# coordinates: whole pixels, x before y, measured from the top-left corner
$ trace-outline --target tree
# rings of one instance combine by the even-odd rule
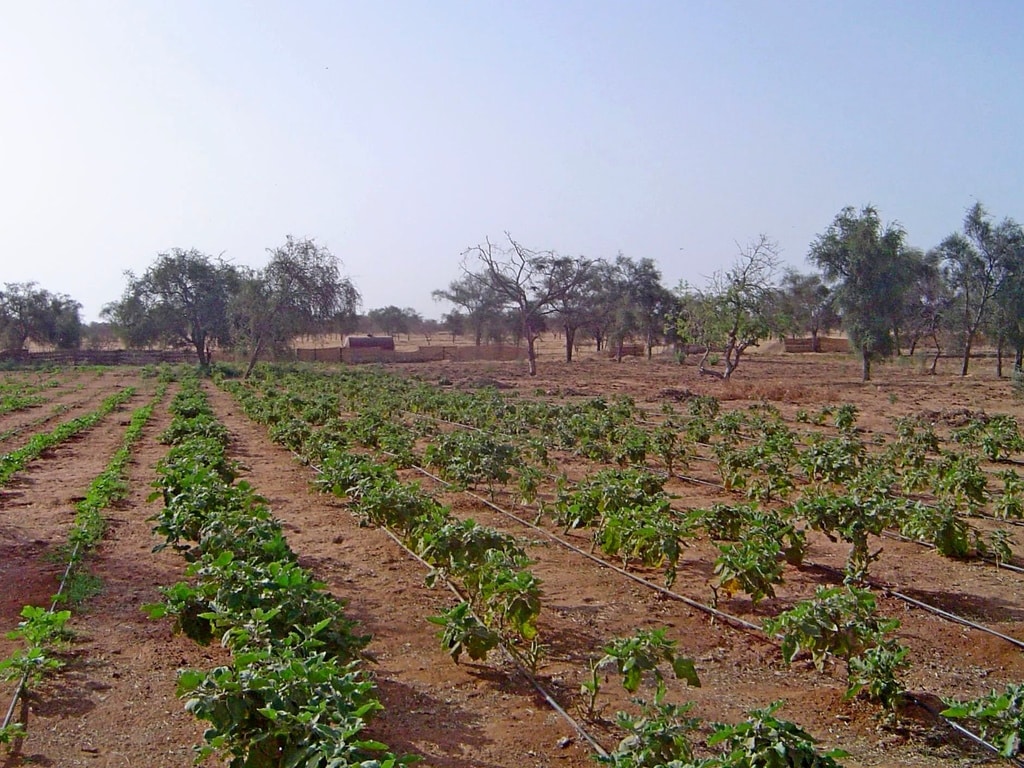
[[[342,332],[355,318],[360,299],[359,293],[349,278],[341,276],[338,259],[328,250],[309,239],[298,239],[288,236],[284,245],[270,251],[270,262],[262,270],[247,270],[242,273],[239,289],[231,306],[233,327],[241,344],[249,352],[249,361],[244,377],[249,376],[261,354],[267,350],[281,351],[296,334],[329,331]]]
[[[862,380],[869,381],[871,361],[891,353],[894,312],[901,306],[909,277],[905,252],[905,231],[897,224],[882,225],[877,210],[871,206],[865,206],[858,215],[853,207],[846,207],[839,213],[824,234],[819,235],[811,244],[809,258],[822,272],[833,293],[844,329],[862,361]]]
[[[453,311],[446,313],[442,316],[442,326],[446,332],[450,334],[452,343],[454,343],[458,335],[463,335],[466,323],[466,316],[461,313],[457,310]],[[479,340],[477,345],[479,346]]]
[[[503,307],[511,309],[517,317],[519,334],[527,343],[527,357],[530,376],[536,375],[536,341],[543,328],[544,318],[555,311],[558,303],[568,295],[582,288],[590,273],[592,262],[582,258],[560,257],[550,251],[533,251],[523,246],[506,233],[509,245],[503,248],[491,243],[488,238],[485,243],[469,248],[464,254],[463,267],[464,279],[478,295],[495,297]]]
[[[485,336],[491,329],[502,324],[502,315],[503,298],[495,295],[489,285],[466,274],[451,282],[447,289],[437,289],[432,292],[432,296],[435,301],[446,301],[466,311],[449,313],[448,317],[457,314],[462,318],[459,331],[451,331],[453,335],[462,334],[467,326],[472,329],[475,345],[480,346]]]
[[[817,274],[804,274],[791,269],[784,272],[778,295],[778,314],[777,319],[779,330],[792,336],[799,334],[810,334],[812,339],[812,348],[815,352],[819,351],[819,335],[839,326],[839,318],[835,311],[830,291]]]
[[[104,307],[102,315],[114,325],[116,331],[130,347],[160,342],[173,346],[188,345],[195,349],[200,365],[209,365],[212,345],[230,343],[229,303],[238,285],[238,272],[235,267],[219,259],[215,259],[195,249],[186,250],[175,248],[161,254],[140,278],[126,272],[128,283],[121,299]]]
[[[946,238],[937,249],[949,284],[953,293],[953,310],[951,315],[962,344],[962,356],[961,377],[967,374],[973,344],[980,329],[988,319],[996,298],[1003,290],[1014,270],[1015,255],[1020,252],[1023,237],[1020,226],[1010,218],[995,225],[981,203],[975,203],[966,213],[962,233],[955,233]]]
[[[995,294],[993,310],[987,328],[990,335],[997,341],[997,376],[1002,377],[1004,348],[1008,345],[1014,350],[1014,371],[1020,374],[1024,360],[1024,243],[1014,249],[1007,265],[1007,273],[1000,290]]]
[[[39,287],[33,282],[21,283],[6,283],[0,294],[0,338],[5,349],[21,350],[28,340],[43,344],[51,344],[60,349],[72,349],[78,347],[81,339],[82,327],[80,316],[81,305],[65,294],[53,294]]]
[[[909,354],[913,356],[921,339],[931,339],[936,350],[928,372],[933,375],[942,352],[950,308],[952,304],[952,296],[939,264],[938,254],[934,250],[926,254],[911,250],[912,262],[911,277],[901,309],[900,323],[909,341]],[[897,337],[897,351],[900,344]]]
[[[367,314],[368,319],[375,328],[393,337],[402,334],[410,334],[414,328],[422,324],[422,318],[418,312],[411,308],[400,308],[392,304],[386,307],[370,310]]]
[[[680,295],[681,309],[677,326],[680,336],[704,345],[706,349],[698,368],[701,373],[728,380],[738,367],[744,352],[768,336],[772,329],[777,301],[774,279],[779,260],[777,245],[764,234],[740,250],[740,255],[731,269],[713,276],[705,292],[694,291],[684,285]],[[721,372],[705,367],[714,346],[723,349],[724,368]]]
[[[600,261],[585,262],[586,274],[582,276],[579,284],[575,290],[566,291],[554,299],[554,316],[564,335],[566,362],[571,364],[575,347],[577,332],[593,320],[595,311],[599,305],[599,298],[602,290],[601,281]],[[562,266],[567,269],[575,269],[575,263],[571,262]]]
[[[648,359],[652,356],[653,346],[663,333],[669,316],[674,308],[674,297],[661,283],[662,275],[654,261],[648,257],[636,261],[620,254],[614,263],[619,274],[620,298],[624,303],[618,315],[620,326],[617,333],[620,343],[624,336],[635,333],[643,339]]]

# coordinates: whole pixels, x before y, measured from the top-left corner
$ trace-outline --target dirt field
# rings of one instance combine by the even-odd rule
[[[451,662],[425,618],[453,604],[451,593],[424,585],[425,569],[381,530],[359,526],[342,500],[310,490],[313,474],[248,418],[230,395],[207,383],[213,409],[232,434],[232,455],[284,524],[290,545],[374,638],[369,648],[384,710],[370,730],[396,752],[422,754],[425,765],[449,768],[594,765],[592,750],[508,661],[493,653],[486,664]],[[968,766],[992,759],[911,703],[894,723],[880,720],[878,707],[859,699],[844,700],[845,669],[833,663],[820,674],[805,660],[785,665],[776,642],[730,626],[557,543],[558,538],[589,552],[590,534],[541,522],[542,531],[521,525],[467,494],[451,492],[411,470],[403,470],[403,479],[418,479],[458,514],[523,537],[545,590],[539,630],[547,648],[537,676],[565,709],[581,720],[579,691],[590,658],[609,640],[642,628],[664,627],[696,665],[702,688],[669,681],[669,700],[694,702],[693,714],[705,721],[737,721],[749,709],[783,699],[779,716],[802,725],[826,748],[843,748],[845,766]],[[168,423],[173,384],[133,454],[127,500],[108,512],[110,529],[91,566],[104,588],[75,611],[65,670],[30,694],[21,711],[29,732],[2,765],[97,766],[186,766],[203,730],[174,696],[177,669],[213,667],[222,659],[220,647],[201,647],[171,632],[169,622],[148,620],[139,607],[159,600],[158,587],[181,579],[185,564],[173,553],[154,553],[150,518],[159,503],[147,501],[157,462],[167,449],[155,439]],[[751,354],[728,383],[698,376],[694,365],[629,358],[620,364],[591,356],[569,365],[559,361],[552,341],[534,379],[525,375],[525,364],[491,363],[394,366],[391,371],[457,390],[496,387],[523,397],[560,401],[629,395],[654,417],[666,401],[681,409],[693,394],[715,395],[727,410],[771,401],[793,425],[798,412],[849,402],[857,406],[864,440],[893,436],[892,417],[978,412],[1011,414],[1024,424],[1024,403],[1012,398],[1010,382],[994,378],[992,360],[977,360],[968,378],[955,377],[953,360],[928,377],[910,360],[875,367],[875,381],[862,385],[856,360],[840,356]],[[23,604],[48,604],[60,574],[49,554],[66,541],[75,502],[103,469],[122,437],[129,413],[153,396],[157,382],[133,369],[63,372],[42,405],[0,416],[0,452],[14,451],[36,433],[78,415],[125,385],[138,387],[132,399],[93,430],[40,456],[0,492],[0,630],[13,629]],[[1022,650],[998,638],[917,609],[879,592],[879,612],[900,619],[899,639],[911,649],[906,687],[925,703],[941,708],[940,696],[975,696],[1024,679]],[[871,541],[882,550],[871,577],[901,592],[1024,641],[1024,576],[983,562],[950,560],[912,543],[886,538]],[[757,624],[840,579],[820,566],[842,567],[850,546],[811,532],[805,565],[787,568],[776,596],[754,605],[741,593],[718,604],[727,613]],[[712,599],[714,544],[696,540],[683,554],[673,591],[704,604]],[[695,462],[666,486],[681,511],[735,498],[712,484],[719,479],[713,468]],[[612,675],[601,693],[601,713],[584,724],[608,750],[621,738],[613,712],[633,706]],[[571,477],[584,477],[598,466],[565,452],[557,458]],[[1017,552],[1024,544],[1020,527],[1009,526]],[[661,572],[640,568],[636,573],[660,584]],[[10,653],[18,643],[2,639],[0,654]],[[7,707],[11,684],[4,684],[0,706]],[[498,507],[514,506],[499,494]],[[13,373],[6,380],[39,376]]]

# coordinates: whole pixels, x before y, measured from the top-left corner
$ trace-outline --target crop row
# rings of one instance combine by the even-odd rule
[[[107,415],[134,395],[136,389],[128,387],[104,399],[100,406],[92,412],[60,424],[48,433],[35,433],[23,447],[0,456],[0,487],[5,486],[18,471],[45,451],[94,426]]]
[[[892,678],[896,668],[881,669],[889,681],[875,679],[879,664],[872,661],[874,650],[884,645],[898,651],[883,635],[897,624],[874,619],[874,598],[862,591],[848,589],[822,593],[810,604],[819,609],[821,626],[827,621],[839,621],[833,642],[822,646],[853,661],[853,670],[861,661],[859,673],[851,672],[851,696],[863,689],[876,699],[885,701],[890,690],[897,686]],[[410,517],[403,510],[437,503],[424,496],[418,485],[413,484],[408,494],[396,504],[395,497],[375,500],[374,508],[389,507],[386,514],[364,511],[357,479],[347,469],[354,464],[375,467],[376,473],[394,475],[393,469],[352,457],[344,448],[353,440],[353,433],[334,424],[306,434],[308,439],[290,446],[299,450],[304,461],[323,464],[318,486],[338,492],[353,488],[357,513],[370,522],[388,524],[402,529],[408,527]],[[639,718],[620,713],[619,722],[632,735],[628,746],[608,758],[618,765],[644,765],[652,742],[665,741],[666,732],[684,730],[684,709],[658,701],[646,703]],[[247,412],[259,419],[268,415],[263,398],[241,384],[227,383],[228,388],[232,390]],[[805,616],[801,622],[795,618],[788,625],[787,636],[792,647],[811,651],[809,621]],[[281,405],[298,405],[302,397],[290,390],[284,398],[276,398]],[[774,709],[753,712],[745,727],[755,728],[751,723],[770,716]],[[344,469],[339,478],[333,467],[337,456],[344,456]],[[861,611],[849,611],[850,616],[843,618],[843,609],[852,601]],[[723,758],[714,758],[707,765],[743,765],[743,762],[713,762]],[[598,676],[593,670],[589,690],[596,691]],[[841,647],[839,637],[848,637],[847,646]],[[262,394],[272,397],[269,386]],[[642,737],[635,729],[646,729]],[[280,423],[273,417],[265,421]]]
[[[187,381],[172,403],[173,421],[161,439],[172,446],[159,465],[156,486],[165,506],[155,519],[155,531],[186,558],[188,580],[163,589],[164,602],[146,607],[152,617],[171,616],[183,632],[203,645],[217,639],[231,654],[230,662],[207,671],[185,670],[179,673],[178,694],[187,698],[186,709],[209,724],[198,758],[216,754],[227,757],[232,768],[265,768],[290,766],[390,768],[413,760],[388,753],[386,746],[363,735],[368,719],[382,707],[360,662],[368,637],[356,634],[354,622],[343,616],[343,605],[298,564],[267,504],[246,481],[236,481],[236,467],[227,455],[228,433],[213,415],[197,379]]]
[[[165,385],[160,387],[150,402],[133,412],[121,443],[104,470],[91,482],[84,498],[76,504],[76,516],[60,556],[65,566],[61,580],[50,607],[26,605],[21,612],[23,621],[7,635],[9,639],[21,639],[25,645],[0,662],[0,674],[7,679],[18,679],[8,712],[0,729],[0,743],[8,743],[25,734],[25,723],[17,722],[13,716],[17,700],[42,679],[62,668],[63,664],[57,652],[72,636],[66,625],[72,615],[70,610],[56,610],[57,605],[63,603],[75,606],[96,592],[98,584],[83,567],[87,557],[101,541],[106,531],[104,511],[127,494],[126,469],[133,447],[138,441],[157,404],[167,394]]]
[[[577,484],[561,483],[552,506],[561,523],[576,527],[587,514],[600,521],[594,541],[610,554],[668,563],[671,578],[674,552],[687,529],[698,525],[717,539],[738,539],[737,544],[725,544],[715,567],[725,593],[745,590],[755,598],[769,593],[777,578],[779,555],[792,562],[801,556],[803,531],[770,509],[759,509],[756,504],[716,505],[709,510],[699,510],[682,521],[673,518],[657,478],[649,472],[608,470],[605,477]],[[370,424],[370,418],[397,413],[388,407],[389,395],[383,394],[384,405],[371,404],[365,388],[347,381],[322,387],[298,378],[296,387],[278,387],[245,404],[248,413],[270,425],[272,434],[291,448],[328,443],[394,448],[402,463],[410,463],[416,439],[424,437],[392,420],[377,420],[378,429]],[[467,485],[508,481],[510,468],[519,468],[520,490],[524,487],[521,456],[528,452],[540,455],[542,446],[529,442],[521,449],[508,443],[499,443],[505,456],[483,445],[489,436],[458,437],[474,430],[437,435],[422,453],[451,479]],[[894,674],[906,666],[906,650],[878,631],[876,627],[895,628],[892,624],[849,611],[853,625],[870,630],[855,644],[864,655],[845,653],[852,693],[862,690],[891,707],[900,697]],[[854,545],[851,557],[853,581],[863,576],[872,555],[860,557],[869,532],[856,520],[845,526],[841,510],[825,508],[804,515],[810,526],[831,534],[837,530]],[[790,623],[797,628],[787,646],[815,653],[809,640],[802,646],[798,634],[806,628],[806,616],[820,614],[818,607],[835,599],[847,600],[853,607],[874,601],[864,592],[851,587],[844,592],[822,593],[793,610],[805,616]],[[877,512],[882,500],[897,512],[901,503],[928,510],[933,508],[885,491],[865,497]],[[353,390],[362,394],[361,412],[341,425],[339,417],[345,394]],[[852,442],[856,439],[854,424],[839,424],[840,431]],[[493,392],[482,396],[490,414],[498,410]],[[451,444],[461,439],[474,450],[451,450]],[[369,376],[377,393],[388,392],[379,379]],[[849,476],[829,478],[831,485],[839,488]],[[698,405],[710,411],[718,404],[705,400]],[[615,517],[615,509],[627,510],[627,520]],[[635,510],[649,509],[645,519],[637,519]],[[394,386],[400,390],[411,386],[401,381]],[[455,399],[464,400],[467,396],[456,392]],[[617,407],[626,412],[628,403]],[[812,626],[807,633],[820,632]]]

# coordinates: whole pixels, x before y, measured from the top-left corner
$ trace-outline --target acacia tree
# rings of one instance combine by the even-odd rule
[[[928,373],[934,376],[939,357],[941,356],[948,323],[948,316],[952,302],[952,296],[939,264],[938,255],[934,250],[928,253],[913,257],[911,280],[908,285],[901,310],[901,325],[909,342],[909,354],[914,355],[920,340],[931,339],[935,350]]]
[[[591,273],[592,261],[582,258],[561,257],[550,251],[533,251],[516,242],[507,231],[508,247],[497,246],[487,238],[484,243],[465,250],[462,267],[465,280],[481,295],[491,295],[497,298],[503,307],[510,309],[516,314],[520,337],[526,340],[529,375],[536,376],[536,352],[535,343],[544,326],[544,318],[556,311],[557,304],[568,295],[581,290]]]
[[[261,354],[267,350],[281,351],[295,335],[333,330],[340,333],[354,321],[361,296],[350,279],[341,275],[339,261],[327,248],[318,245],[311,239],[298,239],[288,236],[284,245],[270,251],[270,262],[262,270],[246,270],[242,275],[239,288],[231,307],[233,326],[241,346],[248,351],[249,359],[245,377],[250,375]]]
[[[706,346],[699,366],[700,373],[728,380],[738,367],[743,353],[767,337],[772,331],[776,308],[776,289],[774,280],[779,261],[777,244],[763,234],[741,250],[739,257],[731,269],[714,275],[707,290],[701,293],[684,288],[681,296],[682,308],[677,325],[679,336]],[[724,367],[721,372],[708,367],[707,362],[714,347],[722,349]]]
[[[844,330],[862,359],[862,380],[869,381],[871,361],[891,352],[894,314],[901,305],[910,275],[904,242],[906,232],[897,224],[882,225],[876,208],[867,205],[858,214],[853,207],[846,207],[839,213],[824,234],[819,235],[811,244],[809,258],[822,272],[826,282],[833,292]]]
[[[1014,351],[1013,371],[1020,373],[1024,359],[1024,237],[1022,243],[1013,249],[1011,259],[1007,267],[1007,274],[1000,289],[994,298],[991,316],[987,324],[988,331],[997,344],[997,376],[1002,377],[1004,349],[1008,344]]]
[[[390,305],[385,307],[373,309],[367,312],[367,318],[374,327],[393,337],[402,334],[410,334],[415,327],[419,327],[423,322],[421,315],[413,308],[400,308],[394,305]]]
[[[834,308],[831,293],[818,274],[804,274],[791,269],[784,273],[778,293],[778,315],[777,320],[780,330],[791,335],[810,333],[812,340],[812,350],[816,352],[820,350],[819,338],[821,333],[827,333],[839,325],[839,319]]]
[[[671,313],[676,309],[673,295],[661,283],[662,275],[654,261],[648,257],[636,261],[620,254],[615,261],[618,278],[620,299],[625,305],[618,317],[627,325],[618,335],[620,340],[631,331],[643,338],[647,357],[651,358],[654,344],[661,336]]]
[[[195,249],[186,250],[175,248],[161,254],[140,278],[126,272],[128,283],[121,299],[104,307],[102,314],[111,322],[119,336],[131,347],[161,342],[171,345],[187,345],[195,348],[200,365],[209,365],[212,343],[230,344],[230,328],[228,306],[238,285],[238,272],[235,267],[219,259],[215,259]]]
[[[989,316],[997,295],[1002,291],[1013,273],[1015,257],[1021,248],[1022,236],[1020,226],[1010,218],[995,225],[981,203],[975,203],[966,213],[962,233],[955,233],[946,238],[937,249],[949,284],[953,293],[953,310],[951,314],[955,329],[961,340],[963,353],[961,371],[961,377],[968,373],[970,354],[978,332]]]
[[[588,263],[585,276],[576,290],[567,291],[553,299],[555,319],[563,331],[565,343],[565,359],[568,364],[572,362],[577,335],[581,329],[593,323],[596,314],[600,312],[603,274],[600,266],[605,263],[599,259]],[[564,268],[573,268],[571,264],[567,264]],[[598,339],[598,351],[600,351],[600,339]]]
[[[446,289],[437,289],[431,292],[434,301],[446,301],[466,311],[462,312],[456,311],[448,315],[458,315],[459,331],[452,330],[453,341],[456,334],[461,334],[466,326],[472,329],[475,345],[480,347],[486,334],[502,325],[503,299],[493,293],[489,285],[465,273],[462,277],[452,281]]]
[[[28,340],[43,344],[52,344],[61,349],[73,349],[79,346],[82,333],[80,314],[81,305],[66,295],[50,293],[33,282],[21,283],[6,283],[0,294],[0,340],[5,349],[21,350]]]

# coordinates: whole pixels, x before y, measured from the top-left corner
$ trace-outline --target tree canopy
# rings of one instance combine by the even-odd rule
[[[33,282],[21,283],[6,283],[0,294],[0,342],[5,350],[22,350],[28,340],[55,346],[59,349],[71,349],[79,347],[82,331],[80,315],[81,304],[66,295],[50,293]]]
[[[574,292],[582,290],[590,276],[593,265],[589,259],[557,256],[553,251],[534,251],[525,247],[506,233],[509,246],[499,246],[488,240],[464,251],[463,270],[465,284],[481,296],[493,296],[501,308],[512,310],[516,315],[521,336],[527,343],[527,356],[530,376],[537,374],[535,341],[543,329],[545,317],[555,312],[559,304]]]
[[[175,248],[158,255],[157,259],[140,278],[127,272],[128,283],[121,299],[106,306],[103,311],[127,345],[135,347],[160,342],[173,346],[187,345],[195,349],[201,366],[209,364],[213,344],[228,345],[231,339],[228,307],[239,285],[238,270],[231,265],[194,249],[186,250]]]
[[[833,292],[843,327],[862,360],[862,379],[870,380],[870,367],[873,360],[890,353],[893,347],[892,331],[898,309],[911,276],[903,228],[896,224],[883,225],[876,209],[867,205],[859,213],[852,207],[846,207],[837,216],[827,230],[811,243],[809,259],[821,269],[826,282]]]
[[[289,235],[283,245],[271,250],[269,263],[261,270],[242,270],[238,290],[231,303],[230,314],[237,344],[249,353],[249,362],[245,376],[249,375],[264,350],[280,350],[297,334],[329,331],[342,332],[353,324],[360,301],[359,292],[349,278],[342,276],[338,259],[326,248],[318,245],[312,239],[296,239]]]

